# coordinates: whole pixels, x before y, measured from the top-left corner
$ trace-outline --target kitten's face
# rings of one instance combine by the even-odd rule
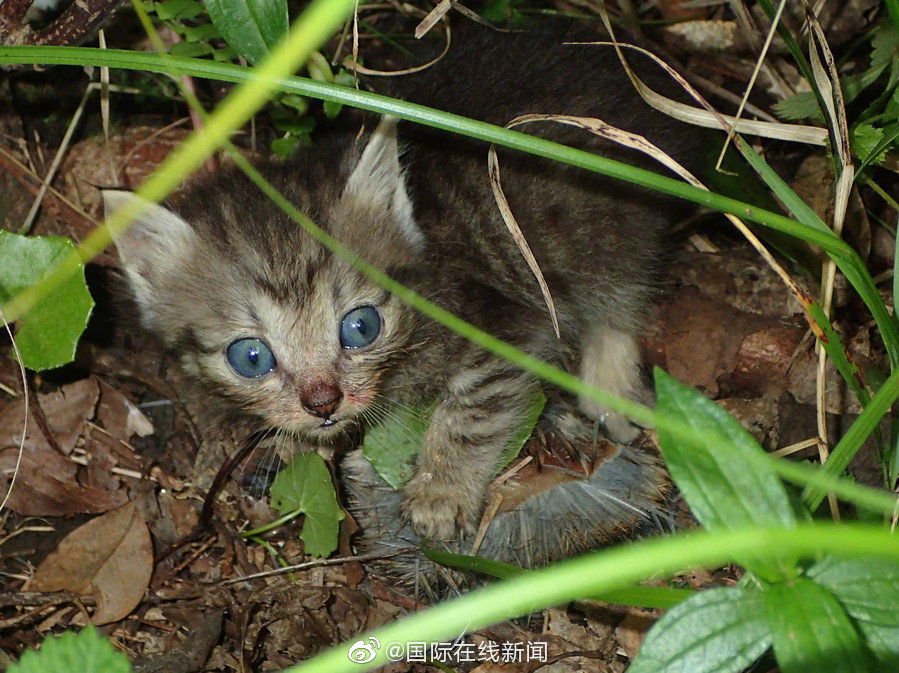
[[[226,177],[189,195],[180,215],[155,205],[116,243],[145,325],[155,331],[186,368],[214,393],[270,425],[321,439],[346,429],[375,404],[382,378],[412,339],[414,319],[409,309],[346,262],[328,252],[243,178]],[[422,241],[413,221],[397,159],[393,126],[381,124],[348,178],[309,187],[282,177],[278,186],[295,205],[360,255],[387,272],[415,262]],[[139,198],[127,192],[104,192],[108,214]]]

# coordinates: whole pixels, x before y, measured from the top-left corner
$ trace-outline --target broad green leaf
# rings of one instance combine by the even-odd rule
[[[295,155],[301,146],[301,140],[296,136],[290,136],[273,140],[270,144],[271,151],[278,157],[284,158]]]
[[[436,404],[426,409],[416,408],[394,409],[384,421],[367,430],[363,445],[363,454],[371,463],[377,473],[391,487],[398,490],[411,478],[414,469],[416,457],[422,446],[425,434],[430,424],[430,419]],[[522,424],[509,441],[501,456],[497,471],[502,469],[517,456],[530,436],[545,406],[546,399],[539,387],[534,394]]]
[[[627,673],[737,673],[744,670],[763,654],[771,644],[766,617],[764,596],[761,592],[739,587],[710,589],[696,594],[674,606],[650,629],[636,658]]]
[[[304,513],[306,517],[301,535],[307,553],[313,556],[325,557],[337,548],[338,524],[345,516],[338,504],[330,473],[323,459],[314,450],[297,455],[284,469],[279,472],[271,487],[271,505],[283,515],[294,513]]]
[[[537,388],[530,402],[525,418],[517,432],[509,441],[501,456],[497,472],[501,471],[516,458],[530,437],[544,409],[547,400],[541,389]]]
[[[67,632],[57,637],[50,636],[44,640],[39,651],[27,650],[16,663],[12,663],[7,669],[8,673],[71,673],[75,671],[79,673],[128,673],[132,670],[127,656],[116,650],[109,641],[101,636],[93,626],[88,625],[79,632]]]
[[[720,407],[693,389],[680,383],[661,369],[655,368],[659,441],[662,452],[673,479],[699,522],[710,531],[732,530],[752,525],[793,527],[797,521],[786,491],[774,472],[762,461],[752,459],[764,451],[747,431]],[[767,554],[766,561],[760,556],[745,559],[744,564],[760,577],[773,581],[793,576],[797,572],[795,560]],[[693,431],[689,440],[678,438],[667,430],[666,420],[688,426]]]
[[[232,47],[251,64],[255,65],[262,61],[279,39],[287,33],[288,24],[287,0],[204,0],[204,4],[214,25],[228,44]]]
[[[181,21],[191,19],[204,14],[205,10],[202,4],[193,0],[169,0],[166,2],[157,2],[154,6],[154,10],[158,18],[165,21],[173,20],[177,20]]]
[[[429,420],[432,409],[408,408],[397,408],[392,410],[389,417],[374,427],[367,429],[363,445],[363,454],[370,462],[381,478],[394,489],[400,489],[412,476],[416,457],[421,448],[424,436],[429,424]]]
[[[828,556],[811,568],[806,575],[830,591],[839,601],[850,617],[854,619],[872,651],[881,658],[899,660],[899,563],[885,559],[867,558],[839,559]]]
[[[796,121],[806,119],[816,119],[821,120],[820,112],[815,95],[812,91],[804,91],[792,95],[774,104],[773,107],[775,114],[781,119],[785,121]]]
[[[888,23],[884,23],[875,33],[872,38],[871,43],[872,48],[871,55],[871,68],[885,67],[897,59],[897,51],[899,51],[899,33],[893,26]]]
[[[185,26],[182,34],[186,40],[193,42],[204,40],[208,40],[219,37],[218,29],[212,23],[205,23],[199,26]]]
[[[170,49],[170,53],[174,56],[187,57],[194,58],[192,57],[204,56],[212,53],[213,49],[208,43],[200,42],[181,41],[173,44]]]
[[[878,149],[884,137],[884,129],[866,123],[856,125],[851,131],[851,146],[854,154],[862,160],[866,164],[877,164],[882,162],[885,156],[886,152],[885,148]]]
[[[873,670],[872,657],[859,637],[850,619],[833,594],[808,578],[799,578],[791,582],[771,585],[766,590],[768,620],[772,635],[775,656],[782,673],[807,673],[814,671],[833,673],[862,673]]]
[[[290,107],[297,112],[300,116],[305,115],[308,110],[309,104],[307,99],[301,96],[294,94],[287,94],[278,98],[278,102],[282,104]]]
[[[84,267],[80,265],[79,272],[48,295],[18,321],[16,340],[25,366],[36,371],[51,369],[71,362],[74,357],[78,340],[86,325],[94,304],[85,282]],[[75,250],[72,241],[62,237],[27,237],[0,230],[0,304],[4,303],[27,287],[34,285],[50,274],[63,258]]]

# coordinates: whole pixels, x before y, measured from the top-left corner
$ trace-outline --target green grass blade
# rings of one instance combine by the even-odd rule
[[[892,405],[899,395],[899,371],[894,371],[874,396],[833,450],[821,469],[823,473],[834,476],[842,474],[863,443],[874,430],[884,415],[889,412]],[[819,506],[826,494],[826,490],[809,486],[803,494],[803,498],[808,507],[813,511]]]
[[[279,77],[294,70],[340,26],[354,5],[354,0],[315,0],[298,19],[288,39],[279,43],[262,65],[253,71],[257,76],[250,78],[246,85],[235,89],[210,117],[207,126],[193,134],[167,158],[155,173],[143,183],[138,193],[149,201],[159,201],[181,183],[183,179],[227,139],[230,133],[248,120],[268,99]],[[42,283],[32,286],[9,301],[3,308],[8,320],[13,321],[22,316],[41,299],[76,272],[82,263],[94,257],[111,243],[113,236],[124,231],[141,209],[136,207],[123,209],[103,227],[94,230],[77,248],[75,252],[67,256]],[[71,55],[91,50],[86,48],[67,48]],[[165,62],[157,55],[143,54],[160,64]]]
[[[690,589],[634,585],[612,590],[593,596],[582,596],[581,598],[590,598],[620,605],[651,608],[668,609],[697,593]],[[436,549],[424,548],[423,553],[430,560],[445,566],[478,572],[499,579],[506,580],[533,572],[514,565],[497,561],[489,558],[457,554]]]
[[[700,531],[692,531],[661,539],[648,540],[573,559],[539,571],[476,591],[463,597],[390,624],[371,633],[382,643],[418,641],[435,642],[550,606],[557,605],[589,595],[596,595],[653,577],[669,575],[688,567],[715,567],[762,549],[776,549],[781,552],[807,557],[822,552],[830,552],[840,556],[861,555],[899,560],[899,542],[885,530],[867,526],[804,524],[788,530],[764,528],[712,534]],[[286,673],[360,673],[383,665],[388,662],[382,649],[371,662],[361,665],[347,659],[351,643],[345,643],[290,669]],[[353,641],[369,637],[364,634],[355,637]]]
[[[868,305],[880,327],[893,359],[899,364],[899,330],[883,308],[875,287],[862,261],[851,247],[824,227],[819,227],[813,220],[800,222],[737,200],[708,192],[659,174],[521,133],[379,95],[297,77],[279,77],[261,69],[254,70],[230,64],[194,59],[169,57],[168,61],[182,74],[231,82],[265,81],[267,87],[349,105],[414,121],[564,162],[695,202],[715,210],[732,213],[749,220],[802,239],[827,251]],[[0,46],[0,63],[35,63],[103,66],[167,73],[171,68],[157,55],[124,51],[81,48]],[[20,306],[7,307],[18,310]]]

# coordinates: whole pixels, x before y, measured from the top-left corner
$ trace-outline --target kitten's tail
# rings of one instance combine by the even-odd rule
[[[530,569],[606,545],[619,539],[675,530],[676,507],[670,501],[671,486],[666,470],[655,453],[638,446],[621,446],[595,437],[594,429],[569,409],[551,410],[541,422],[540,442],[544,447],[562,442],[578,449],[579,463],[566,466],[565,460],[549,459],[539,468],[529,464],[501,487],[502,500],[475,554]],[[387,555],[408,547],[419,547],[420,539],[400,514],[401,494],[382,481],[359,449],[346,455],[341,465],[350,511],[362,529],[359,552]],[[432,563],[417,551],[385,559],[372,568],[409,587],[422,587],[434,600],[478,579]],[[446,550],[458,553],[473,554],[471,538],[444,544]]]

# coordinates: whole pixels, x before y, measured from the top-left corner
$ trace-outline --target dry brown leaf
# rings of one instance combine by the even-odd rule
[[[100,400],[97,410],[97,417],[109,435],[122,441],[127,441],[132,435],[145,436],[153,434],[154,429],[152,424],[139,408],[120,392],[102,380],[99,382],[100,392]]]
[[[64,516],[80,513],[101,513],[121,505],[128,500],[124,490],[107,490],[81,484],[76,479],[78,466],[50,446],[36,423],[29,423],[15,485],[7,503],[10,508],[23,515],[46,516]],[[70,453],[84,432],[86,421],[93,416],[99,394],[96,379],[88,378],[63,387],[60,391],[38,396],[50,430],[63,452]],[[0,486],[5,489],[16,466],[16,461],[24,410],[23,401],[19,398],[7,405],[0,413]]]
[[[633,660],[639,650],[647,631],[657,620],[662,613],[662,610],[649,610],[633,607],[628,607],[626,616],[615,630],[615,637],[629,659]]]
[[[62,387],[59,391],[38,395],[39,401],[50,430],[64,454],[69,454],[84,431],[85,422],[93,416],[99,394],[96,379],[88,378]],[[0,413],[0,450],[13,445],[17,445],[20,438],[24,409],[23,399],[17,399],[6,406]],[[25,448],[50,448],[36,423],[29,423],[28,431],[25,441]]]
[[[94,597],[97,607],[92,617],[93,624],[105,624],[123,619],[135,608],[143,597],[151,576],[153,567],[153,549],[146,523],[132,501],[125,505],[96,518],[79,527],[63,539],[55,550],[41,563],[29,584],[30,591],[66,591]]]

